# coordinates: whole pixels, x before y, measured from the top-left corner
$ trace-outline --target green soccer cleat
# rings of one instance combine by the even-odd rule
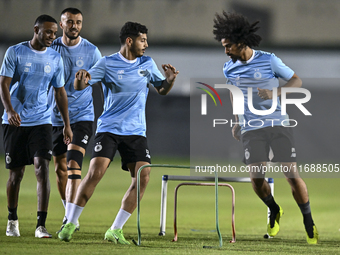
[[[315,225],[313,225],[313,236],[311,239],[306,231],[307,238],[306,236],[306,239],[308,244],[317,244],[319,239],[319,235],[317,229]]]
[[[59,232],[58,237],[60,240],[68,242],[71,240],[72,236],[72,235],[75,231],[76,227],[76,225],[72,223],[67,223],[63,228],[61,232]]]
[[[279,208],[280,208],[279,212],[276,214],[275,223],[274,221],[274,225],[272,228],[270,222],[268,223],[267,228],[267,232],[270,237],[272,237],[276,236],[279,231],[280,227],[279,226],[280,217],[281,218],[283,214],[283,210],[280,205]]]
[[[130,241],[129,243],[125,238],[123,234],[123,230],[122,229],[118,229],[112,230],[110,228],[106,231],[105,235],[104,240],[109,240],[107,241],[114,242],[115,244],[119,243],[122,244],[126,244],[130,245]]]

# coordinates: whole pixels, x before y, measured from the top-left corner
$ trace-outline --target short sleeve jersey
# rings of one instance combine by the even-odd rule
[[[119,52],[100,59],[89,71],[92,79],[89,82],[91,85],[101,80],[104,94],[104,100],[103,113],[99,118],[97,124],[97,133],[104,132],[109,132],[118,135],[135,135],[146,136],[145,107],[150,83],[155,87],[160,86],[165,78],[158,69],[153,59],[147,56],[139,57],[132,61],[125,59]]]
[[[28,41],[9,47],[6,52],[0,72],[1,76],[11,77],[12,79],[10,86],[11,103],[14,109],[19,115],[21,119],[21,126],[33,126],[45,124],[51,124],[51,113],[49,109],[47,97],[48,90],[50,85],[59,88],[64,86],[63,62],[60,54],[52,49],[48,47],[43,51],[38,51],[33,49]],[[8,124],[8,117],[6,111],[4,111],[2,124]]]
[[[251,112],[248,106],[249,95],[248,94],[248,88],[251,88],[252,94],[253,107],[257,110],[266,110],[271,109],[274,100],[263,100],[257,95],[258,89],[256,88],[273,90],[274,87],[279,87],[279,77],[285,80],[289,80],[294,75],[294,71],[284,64],[278,57],[271,53],[255,50],[253,50],[253,55],[247,62],[236,61],[235,63],[231,60],[225,63],[223,70],[224,74],[227,79],[227,83],[237,86],[242,92],[244,96],[244,115],[239,115],[239,120],[241,128],[241,133],[248,131],[271,126],[280,126],[283,124],[288,125],[289,123],[285,121],[289,119],[288,115],[281,115],[281,106],[279,97],[276,98],[277,102],[277,107],[273,113],[265,115],[258,115]]]
[[[90,86],[80,91],[75,90],[73,85],[76,72],[80,69],[88,70],[101,58],[101,54],[98,48],[87,40],[80,37],[80,40],[78,44],[73,46],[66,46],[62,41],[62,37],[58,37],[53,43],[51,47],[52,48],[61,54],[64,63],[65,89],[67,94],[70,124],[73,124],[80,121],[94,121],[94,110],[92,94],[92,87]],[[49,104],[52,105],[52,126],[64,126],[63,121],[55,101],[53,88],[49,92]]]

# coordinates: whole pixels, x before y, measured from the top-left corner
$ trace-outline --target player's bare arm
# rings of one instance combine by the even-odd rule
[[[163,82],[161,86],[157,87],[155,87],[157,91],[160,95],[166,95],[169,93],[173,86],[176,78],[179,73],[179,71],[176,71],[176,68],[169,64],[163,64],[162,67],[164,71],[166,78]]]
[[[297,87],[297,88],[302,86],[302,82],[300,78],[294,73],[294,74],[291,79],[290,78],[284,86],[281,87]],[[263,99],[265,100],[270,99],[272,99],[272,90],[256,88],[258,89],[258,96]],[[280,96],[281,94],[281,88],[280,86],[277,90],[277,96]]]
[[[85,89],[88,85],[88,81],[91,80],[91,76],[86,70],[82,69],[81,69],[76,73],[74,83],[74,89],[77,90],[81,90]]]
[[[237,140],[238,141],[240,141],[240,137],[239,133],[241,129],[241,126],[238,124],[235,124],[232,129],[232,134],[233,138]],[[235,122],[237,123],[239,122],[238,115],[234,115],[235,119]],[[233,97],[231,91],[230,94],[231,103],[233,106]]]
[[[68,110],[68,104],[67,95],[64,87],[60,87],[62,88],[54,88],[55,92],[55,100],[64,123],[64,128],[63,132],[64,138],[64,143],[67,145],[71,143],[73,136],[73,134],[70,125]]]
[[[0,94],[3,105],[8,116],[8,121],[10,125],[13,125],[17,127],[21,125],[21,119],[18,113],[13,109],[11,101],[11,97],[10,94],[9,89],[12,79],[11,77],[1,76],[0,77]]]

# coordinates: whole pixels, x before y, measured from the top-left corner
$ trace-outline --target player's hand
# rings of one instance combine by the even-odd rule
[[[66,145],[69,145],[71,142],[73,138],[73,133],[70,126],[64,126],[63,133],[64,138],[63,140]]]
[[[240,137],[239,132],[241,129],[241,128],[239,124],[235,124],[232,129],[232,136],[238,141],[240,141]]]
[[[9,111],[7,112],[8,118],[8,120],[9,124],[14,126],[19,127],[21,124],[21,119],[19,115],[16,111],[12,110],[14,111]]]
[[[82,69],[81,69],[75,74],[75,78],[80,81],[84,81],[85,83],[86,85],[90,79],[91,81],[91,76],[86,70]]]
[[[272,94],[273,94],[272,90],[264,89],[256,88],[258,89],[258,93],[257,93],[260,98],[264,100],[272,99]]]
[[[165,75],[167,79],[167,81],[169,84],[173,83],[179,73],[180,72],[175,70],[177,69],[170,64],[163,64],[162,67],[164,71]]]

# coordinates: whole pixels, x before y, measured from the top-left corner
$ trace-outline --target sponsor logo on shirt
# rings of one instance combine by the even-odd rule
[[[84,64],[84,62],[80,56],[79,58],[76,62],[76,66],[78,67],[82,67]]]
[[[142,77],[145,77],[149,75],[149,74],[148,70],[146,70],[138,69],[138,75]]]

